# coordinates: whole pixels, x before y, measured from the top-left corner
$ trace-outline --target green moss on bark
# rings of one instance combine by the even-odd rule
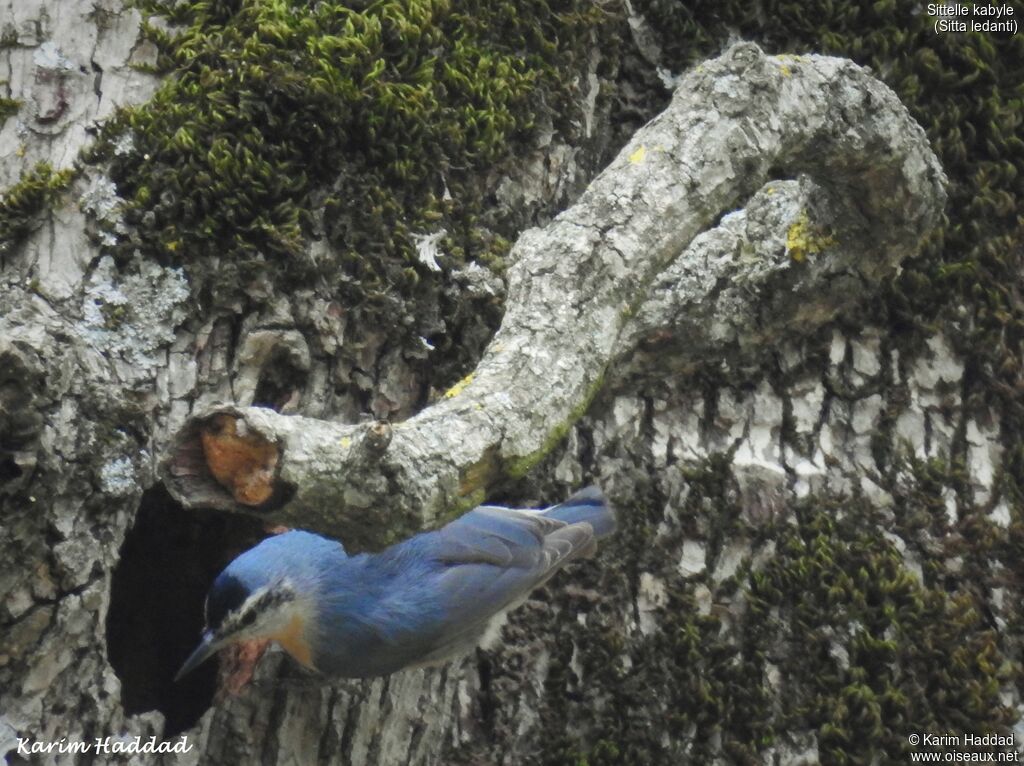
[[[71,168],[55,172],[48,163],[40,162],[30,172],[22,173],[18,182],[4,191],[0,197],[0,255],[9,252],[31,228],[34,220],[43,210],[54,203],[66,189],[77,172]]]
[[[10,117],[17,113],[23,103],[19,100],[4,97],[0,97],[0,127]],[[4,84],[0,81],[0,85]]]
[[[124,111],[104,129],[108,142],[94,157],[108,162],[136,234],[121,245],[126,255],[137,247],[173,264],[184,264],[211,292],[267,274],[292,284],[325,283],[352,304],[375,300],[394,315],[394,302],[415,294],[419,282],[433,275],[416,254],[415,236],[445,229],[441,244],[448,268],[473,258],[489,264],[504,255],[508,241],[476,225],[483,190],[478,179],[493,165],[505,161],[535,127],[538,116],[555,117],[567,104],[579,58],[600,13],[583,1],[455,4],[442,0],[304,3],[299,0],[270,0],[163,3],[158,0],[139,0],[140,7],[177,25],[172,33],[148,24],[145,30],[161,49],[160,66],[173,74],[149,103]],[[332,254],[313,262],[307,249],[309,235],[326,236],[334,246]],[[115,152],[116,139],[127,133],[133,138],[131,151]]]
[[[546,763],[596,766],[624,763],[763,763],[804,753],[811,763],[902,763],[910,757],[909,733],[1007,733],[1017,714],[1001,692],[1021,678],[1014,645],[996,629],[987,610],[984,581],[973,573],[956,576],[947,568],[948,559],[962,552],[955,537],[933,538],[916,528],[893,536],[891,518],[858,500],[809,499],[766,523],[747,519],[717,460],[687,470],[690,492],[669,518],[660,511],[669,503],[655,486],[637,487],[635,504],[619,509],[620,531],[606,546],[604,562],[574,570],[575,590],[615,594],[608,604],[635,603],[640,573],[649,573],[664,585],[664,597],[653,613],[657,628],[639,631],[636,614],[592,609],[576,595],[554,596],[566,611],[586,614],[586,626],[568,620],[559,625],[541,719],[552,723],[543,737]],[[713,574],[720,563],[715,541],[721,512],[732,518],[727,539],[748,549],[733,577]],[[682,541],[700,539],[708,554],[708,570],[687,576],[676,567]],[[991,547],[988,560],[998,567],[999,546]],[[608,561],[631,562],[626,568],[608,567]]]

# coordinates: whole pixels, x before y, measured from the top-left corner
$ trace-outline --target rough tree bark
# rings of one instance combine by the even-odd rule
[[[683,612],[720,620],[722,636],[735,637],[747,601],[727,584],[771,557],[748,533],[784,517],[795,500],[819,492],[855,494],[883,508],[891,506],[902,476],[871,439],[880,419],[923,460],[963,446],[974,503],[989,502],[1002,449],[997,414],[968,411],[956,395],[965,370],[939,334],[918,359],[895,359],[884,341],[887,329],[865,326],[850,339],[835,318],[858,305],[917,247],[943,208],[942,175],[922,133],[888,89],[848,62],[816,57],[771,57],[742,44],[687,76],[667,112],[639,133],[569,210],[516,244],[505,321],[470,380],[404,423],[349,425],[247,407],[270,348],[283,349],[321,385],[329,327],[322,296],[278,297],[270,311],[243,319],[238,339],[223,316],[188,317],[188,285],[180,272],[143,261],[127,272],[100,258],[82,207],[95,214],[110,197],[101,179],[85,177],[16,251],[0,260],[0,503],[0,751],[18,764],[18,737],[37,742],[162,735],[164,716],[143,704],[126,713],[129,678],[113,670],[108,643],[112,582],[126,536],[147,502],[169,521],[181,509],[144,491],[161,478],[182,504],[250,513],[340,533],[350,547],[381,544],[479,500],[499,481],[519,501],[550,501],[586,479],[598,479],[620,509],[625,527],[598,560],[579,567],[523,607],[505,629],[502,648],[441,668],[356,684],[316,685],[275,654],[263,659],[253,685],[238,697],[216,701],[189,732],[192,751],[165,763],[527,763],[561,760],[635,744],[655,762],[728,757],[721,732],[681,720],[651,681],[682,684],[662,658],[679,650]],[[0,132],[0,178],[5,186],[39,159],[66,167],[87,140],[87,128],[117,105],[148,97],[156,83],[129,65],[152,62],[153,51],[138,42],[138,15],[115,2],[7,2],[0,21],[17,39],[3,50],[0,78],[24,105]],[[201,430],[217,412],[242,420],[232,427],[270,443],[256,463],[213,480],[201,446]],[[763,757],[815,761],[820,732],[811,722],[764,746]],[[789,692],[778,675],[784,646],[763,667],[766,710]],[[567,153],[566,146],[547,146],[510,186],[562,187],[530,176],[530,169]],[[702,505],[697,501],[709,475],[688,467],[723,465],[722,494]],[[721,537],[719,503],[738,510],[747,532]],[[612,744],[604,716],[624,704],[622,742]],[[144,597],[168,613],[188,609],[153,591]],[[36,756],[38,762],[88,762],[71,756]],[[117,306],[122,322],[109,323],[100,306]],[[314,323],[324,331],[315,348],[307,334]],[[1009,688],[1004,707],[1019,710],[1020,700]],[[709,369],[718,376],[698,383],[692,373]],[[1009,514],[993,499],[992,518]],[[142,755],[117,763],[152,763]]]

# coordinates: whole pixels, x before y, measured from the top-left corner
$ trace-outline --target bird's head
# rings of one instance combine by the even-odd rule
[[[232,561],[216,579],[207,596],[205,607],[205,627],[200,643],[177,673],[176,680],[197,667],[220,649],[242,641],[273,639],[303,664],[312,666],[311,652],[305,637],[307,622],[314,618],[319,581],[318,574],[322,567],[335,564],[337,555],[345,556],[341,544],[311,533],[292,531],[265,540]]]

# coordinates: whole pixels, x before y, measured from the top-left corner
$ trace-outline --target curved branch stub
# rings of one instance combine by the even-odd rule
[[[524,473],[553,448],[601,387],[607,365],[632,353],[641,340],[658,327],[683,336],[698,360],[724,354],[737,356],[828,320],[853,297],[862,297],[914,251],[938,220],[945,200],[943,174],[923,132],[890,90],[852,62],[826,57],[771,57],[746,42],[687,74],[668,108],[639,132],[573,205],[545,228],[525,231],[513,248],[506,316],[475,371],[436,404],[393,428],[384,449],[367,450],[373,425],[345,425],[251,408],[223,408],[280,448],[276,480],[295,488],[294,498],[280,512],[289,523],[368,538],[394,537],[482,499],[497,477]],[[188,444],[179,440],[172,448],[163,473],[173,493],[187,505],[206,505],[211,478],[180,455]],[[789,207],[769,202],[772,168],[808,179],[780,185]],[[716,219],[745,205],[749,210],[723,218],[721,226],[705,231]]]
[[[840,198],[804,175],[795,181],[769,181],[741,209],[724,217],[718,226],[699,235],[651,285],[647,301],[621,334],[617,358],[634,370],[665,371],[667,354],[676,372],[714,360],[732,370],[758,366],[783,337],[792,341],[818,328],[868,296],[886,271],[880,269],[879,253],[887,252],[872,221],[864,217],[855,202]]]

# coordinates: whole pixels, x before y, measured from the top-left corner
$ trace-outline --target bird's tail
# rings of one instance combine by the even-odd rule
[[[544,511],[542,515],[571,524],[581,522],[588,522],[594,530],[595,538],[599,539],[611,534],[616,529],[616,519],[603,494],[599,487],[592,485],[577,492],[565,501]]]

